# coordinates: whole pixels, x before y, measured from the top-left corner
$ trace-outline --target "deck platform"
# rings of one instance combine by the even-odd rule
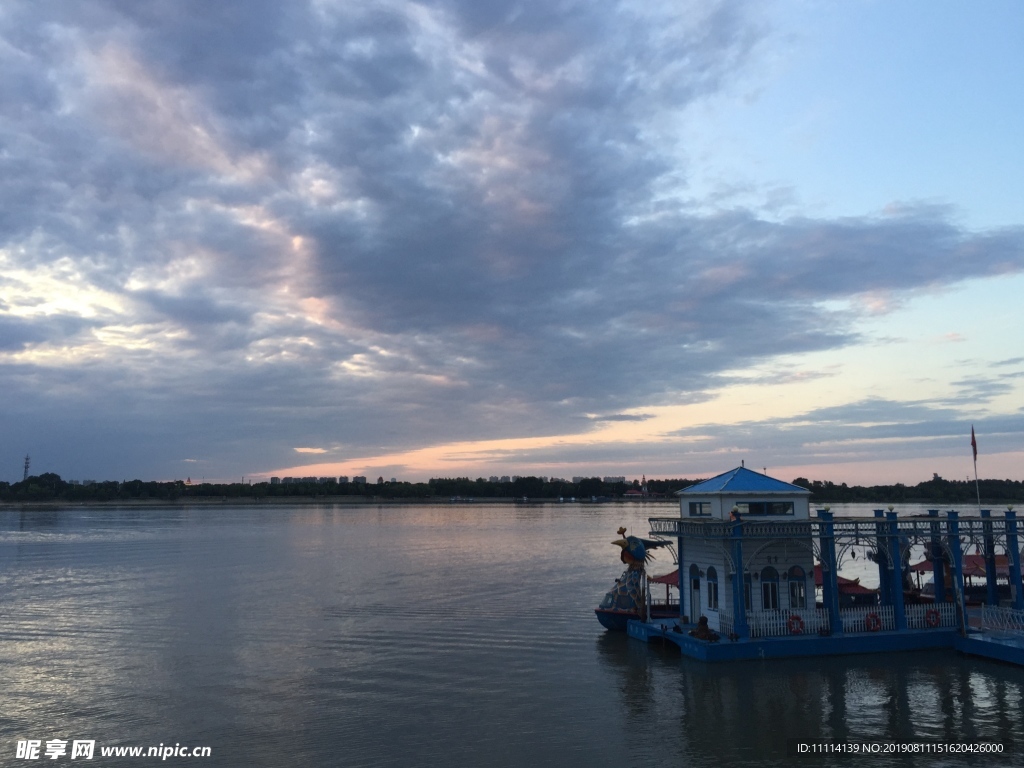
[[[955,629],[945,628],[828,636],[813,635],[761,638],[743,638],[733,641],[724,636],[717,642],[709,642],[692,637],[687,633],[695,626],[663,621],[650,623],[633,620],[628,623],[627,632],[630,637],[647,642],[670,643],[677,646],[684,655],[701,661],[710,662],[778,658],[823,656],[908,651],[929,649],[954,648],[959,635]]]
[[[977,633],[973,632],[966,637],[955,637],[955,649],[967,655],[979,656],[1003,662],[1024,666],[1024,635],[1019,634],[983,632]]]
[[[701,640],[687,634],[695,625],[662,620],[647,623],[633,620],[628,623],[627,632],[630,637],[650,643],[671,644],[677,646],[685,656],[706,662],[879,653],[948,648],[969,655],[1024,666],[1024,635],[1010,632],[972,631],[964,638],[953,628],[942,628],[833,636],[812,635],[764,638],[741,638],[732,642],[725,636],[715,643]]]

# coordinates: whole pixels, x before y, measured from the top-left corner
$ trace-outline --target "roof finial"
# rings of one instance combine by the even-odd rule
[[[745,466],[745,460],[741,459],[741,468],[744,468]]]

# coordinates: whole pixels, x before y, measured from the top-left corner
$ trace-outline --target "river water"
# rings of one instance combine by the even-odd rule
[[[612,541],[620,524],[643,536],[648,516],[672,516],[676,507],[646,505],[463,505],[149,508],[0,511],[0,765],[77,765],[83,760],[17,760],[17,742],[31,740],[94,740],[96,765],[147,765],[159,758],[101,758],[101,746],[209,745],[212,756],[183,762],[211,766],[750,766],[781,765],[960,765],[978,761],[945,757],[788,758],[787,739],[994,741],[1021,745],[988,765],[1024,762],[1024,669],[939,652],[709,665],[682,658],[674,649],[644,645],[601,629],[592,610],[622,569]],[[672,570],[670,556],[661,553],[651,572]]]

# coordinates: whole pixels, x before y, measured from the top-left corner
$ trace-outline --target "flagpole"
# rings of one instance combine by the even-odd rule
[[[972,424],[971,438],[971,442],[973,455],[974,471],[975,476],[976,490],[979,512],[981,508],[980,497],[980,491],[977,472],[977,445],[973,426]]]
[[[974,469],[976,486],[976,490],[979,512],[981,508],[980,497],[980,491],[978,482],[977,467],[976,457],[974,460]]]

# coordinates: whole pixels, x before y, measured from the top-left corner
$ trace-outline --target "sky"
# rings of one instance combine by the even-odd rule
[[[870,484],[973,477],[969,430],[977,431],[979,476],[1024,480],[1024,38],[1024,4],[1011,0],[980,3],[781,0],[767,2],[534,0],[358,1],[6,0],[0,17],[0,480],[21,480],[23,460],[67,479],[257,481],[273,475],[362,475],[404,479],[490,475],[706,477],[745,463],[779,477]]]

